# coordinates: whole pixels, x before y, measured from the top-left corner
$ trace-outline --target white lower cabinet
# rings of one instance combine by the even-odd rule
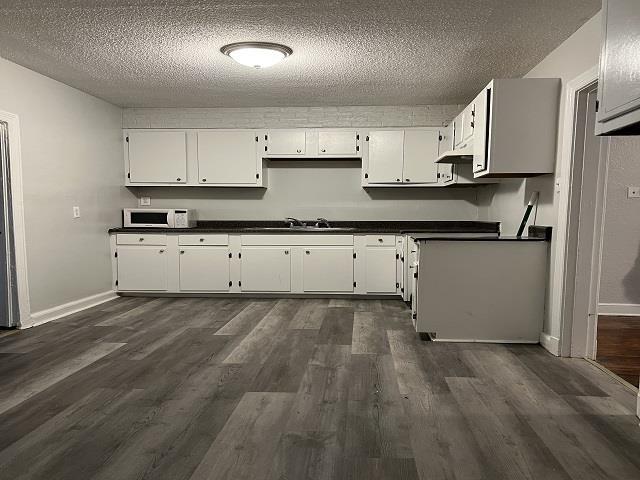
[[[230,260],[228,247],[218,247],[180,246],[179,269],[179,283],[181,291],[198,292],[221,292],[228,291],[230,287]]]
[[[303,292],[317,292],[353,292],[354,284],[353,247],[328,247],[312,247],[304,249],[303,264]]]
[[[378,294],[395,294],[398,288],[396,275],[397,273],[397,250],[395,245],[392,247],[367,247],[366,252],[366,289],[367,293]]]
[[[291,291],[291,254],[289,247],[275,246],[264,246],[248,247],[244,246],[241,252],[241,265],[240,272],[241,290],[244,292],[287,292]]]
[[[122,245],[117,248],[117,270],[118,290],[125,291],[168,291],[168,256],[165,246],[136,245],[136,246]]]

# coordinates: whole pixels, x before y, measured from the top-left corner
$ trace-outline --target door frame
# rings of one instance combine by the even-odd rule
[[[27,266],[26,240],[24,214],[22,163],[20,135],[20,125],[18,116],[8,112],[0,110],[0,121],[8,123],[9,139],[9,170],[11,186],[12,229],[13,227],[14,251],[16,272],[17,292],[19,312],[18,326],[22,328],[30,326],[31,313],[28,281]]]
[[[577,250],[569,251],[569,233],[571,228],[578,219],[579,209],[571,209],[571,201],[572,174],[574,170],[574,145],[578,96],[582,90],[592,87],[598,80],[598,66],[596,65],[567,83],[565,94],[564,122],[561,140],[562,144],[556,187],[558,194],[558,210],[555,259],[553,278],[552,316],[560,321],[560,333],[558,354],[567,357],[574,356],[591,358],[595,357],[600,268],[601,260],[604,201],[606,195],[607,157],[609,143],[608,138],[601,139],[598,185],[595,191],[580,193],[595,196],[596,205],[593,249],[591,257],[591,277],[586,294],[589,299],[588,317],[580,321],[587,323],[579,328],[584,334],[574,335],[573,302],[575,294],[568,298],[567,286],[568,282],[575,282],[574,272],[569,271],[568,266],[576,260]]]

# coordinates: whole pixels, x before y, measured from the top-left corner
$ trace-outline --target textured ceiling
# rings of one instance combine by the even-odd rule
[[[0,0],[0,56],[124,107],[194,107],[433,104],[466,103],[490,78],[522,76],[600,9],[601,0],[391,0],[374,2],[361,0],[202,1],[84,0]],[[273,41],[289,45],[295,54],[271,69],[255,70],[237,64],[218,51],[223,44],[248,40]]]

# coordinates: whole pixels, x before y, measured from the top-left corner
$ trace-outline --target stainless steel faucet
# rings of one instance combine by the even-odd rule
[[[330,228],[330,224],[328,220],[324,218],[320,217],[318,217],[315,226],[319,228],[322,227],[326,228]]]
[[[306,227],[306,224],[300,220],[297,219],[292,217],[286,217],[284,222],[288,223],[290,228],[292,228],[295,226],[302,227]]]

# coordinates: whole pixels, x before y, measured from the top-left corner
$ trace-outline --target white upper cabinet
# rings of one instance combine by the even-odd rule
[[[257,155],[258,142],[256,133],[251,130],[210,130],[206,131],[198,131],[197,136],[198,168],[198,182],[202,184],[218,184],[222,185],[241,184],[257,184],[260,179],[261,162]]]
[[[289,129],[287,130],[270,130],[266,132],[265,137],[266,144],[264,157],[291,157],[304,156],[306,152],[307,136],[307,131],[303,129]]]
[[[303,258],[303,292],[352,292],[354,288],[353,247],[318,247],[305,247]]]
[[[359,155],[359,148],[358,144],[359,136],[355,130],[320,130],[318,133],[318,157],[326,156],[339,157],[353,157]]]
[[[368,167],[365,174],[369,184],[384,183],[402,183],[403,171],[404,145],[404,130],[371,130],[368,136]]]
[[[438,182],[438,165],[434,161],[439,155],[440,131],[409,130],[404,131],[404,148],[403,179],[405,183],[434,184]]]
[[[183,184],[187,182],[187,144],[185,131],[159,131],[150,130],[129,132],[127,136],[127,183]]]
[[[524,79],[495,79],[474,99],[475,111],[475,125],[473,139],[473,172],[475,177],[514,178],[554,173],[555,164],[560,90],[560,79],[526,78]]]
[[[602,38],[598,92],[598,107],[596,127],[596,133],[606,135],[640,135],[640,30],[640,2],[636,0],[604,0],[602,11]]]

